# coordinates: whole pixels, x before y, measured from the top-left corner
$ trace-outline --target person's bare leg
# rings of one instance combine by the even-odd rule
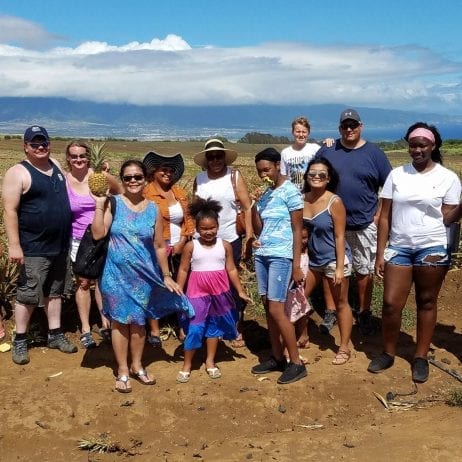
[[[373,283],[373,275],[371,274],[362,275],[356,272],[357,289],[358,295],[358,300],[359,308],[360,312],[365,310],[370,309],[372,301]]]
[[[404,266],[389,264],[385,264],[384,281],[383,305],[382,312],[382,330],[384,346],[384,351],[391,356],[395,357],[396,353],[397,342],[400,332],[402,311],[406,303],[412,284],[412,274],[413,270],[411,266]]]
[[[16,328],[16,334],[24,334],[27,332],[30,319],[34,310],[35,306],[31,305],[27,305],[16,302],[14,309],[14,316]]]
[[[117,364],[118,372],[118,376],[124,375],[129,376],[128,359],[128,354],[130,335],[130,325],[120,323],[116,321],[113,321],[112,326],[112,343],[115,359]]]
[[[283,345],[284,344],[287,349],[290,361],[295,364],[299,364],[301,363],[295,335],[295,331],[294,327],[285,314],[284,309],[284,302],[269,300],[268,303],[268,325],[273,353],[274,357],[279,360],[283,358]],[[281,344],[281,336],[283,343]]]
[[[329,286],[334,300],[337,307],[337,317],[340,336],[340,343],[339,350],[349,353],[350,349],[349,345],[350,341],[353,322],[353,317],[351,308],[348,301],[349,278],[344,278],[344,279],[341,285],[334,285],[332,279],[329,279]]]
[[[96,280],[95,285],[95,301],[101,316],[102,324],[102,329],[110,329],[111,325],[109,319],[108,319],[103,315],[102,310],[103,305],[102,300],[102,296],[100,291],[98,282]]]
[[[61,327],[61,312],[62,302],[61,297],[47,297],[43,299],[44,304],[44,308],[48,319],[48,326],[49,330],[57,329]]]
[[[191,372],[192,366],[192,361],[196,351],[197,350],[194,349],[190,350],[184,350],[184,360],[182,370],[184,372]]]
[[[142,362],[142,356],[144,349],[146,334],[146,330],[144,325],[130,324],[130,342],[131,364],[131,370],[135,373],[143,369]]]
[[[428,353],[432,339],[437,318],[437,300],[440,289],[447,271],[446,267],[431,266],[427,267],[414,267],[415,298],[417,309],[417,341],[415,357],[427,358]]]
[[[206,341],[207,352],[206,353],[206,359],[205,364],[207,369],[210,368],[216,367],[215,362],[215,358],[219,342],[219,338],[215,337],[211,338],[207,338]]]
[[[79,315],[81,323],[81,334],[86,333],[91,331],[91,327],[89,322],[90,316],[91,303],[90,284],[90,280],[77,278],[77,289],[75,293],[75,297],[77,308]]]

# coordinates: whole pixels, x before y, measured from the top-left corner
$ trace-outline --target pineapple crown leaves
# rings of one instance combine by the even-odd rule
[[[101,144],[91,144],[90,149],[90,164],[96,173],[102,171],[103,164],[106,160],[106,152],[105,148],[106,142]]]

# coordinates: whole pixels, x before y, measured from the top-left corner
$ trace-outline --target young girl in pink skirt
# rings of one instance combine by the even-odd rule
[[[217,379],[221,377],[221,372],[215,362],[215,356],[220,338],[227,340],[235,339],[237,335],[236,326],[236,321],[233,316],[235,304],[231,290],[230,282],[237,291],[240,298],[247,302],[251,302],[241,285],[233,258],[232,247],[227,241],[217,238],[219,213],[222,208],[218,201],[208,199],[196,198],[190,207],[190,211],[196,222],[196,229],[200,237],[187,243],[184,248],[178,273],[177,283],[183,290],[187,282],[187,288],[185,292],[194,309],[195,316],[191,319],[182,318],[182,322],[186,335],[184,343],[184,361],[182,370],[178,372],[177,381],[181,383],[189,382],[193,358],[197,349],[201,348],[204,340],[206,341],[206,356],[205,365],[208,376],[212,379]]]

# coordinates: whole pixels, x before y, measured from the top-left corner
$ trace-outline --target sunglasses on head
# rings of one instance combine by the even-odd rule
[[[145,179],[143,174],[135,174],[133,175],[126,175],[122,176],[122,180],[127,183],[134,179],[135,181],[139,182]]]
[[[324,180],[327,179],[328,175],[328,174],[324,172],[311,171],[307,173],[309,178],[314,178],[318,177],[320,180]]]
[[[360,126],[360,123],[356,121],[351,121],[347,122],[342,122],[340,125],[341,129],[345,130],[348,129],[354,130]]]
[[[69,154],[70,158],[73,160],[82,159],[86,159],[88,158],[86,154]]]
[[[207,155],[206,158],[207,161],[220,160],[224,158],[225,156],[225,154],[223,153],[219,153],[215,154]]]
[[[49,144],[47,141],[43,141],[45,142],[35,143],[28,143],[28,144],[31,148],[35,150],[40,148],[41,147],[45,148],[44,149],[48,148]]]

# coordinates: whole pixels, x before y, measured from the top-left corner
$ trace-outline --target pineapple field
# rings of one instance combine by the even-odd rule
[[[457,254],[440,294],[438,318],[431,354],[446,371],[431,365],[429,381],[416,387],[411,380],[410,368],[415,336],[415,306],[411,296],[399,340],[399,351],[394,367],[376,376],[366,371],[370,359],[381,351],[381,336],[363,337],[353,327],[351,360],[345,366],[332,366],[331,361],[340,337],[336,326],[329,336],[319,333],[320,314],[314,312],[309,323],[310,347],[299,351],[308,363],[308,378],[288,386],[276,385],[277,373],[254,377],[249,369],[268,353],[267,329],[255,289],[255,281],[251,268],[242,269],[241,277],[255,304],[247,308],[243,334],[247,347],[234,349],[226,342],[220,343],[216,359],[223,376],[218,380],[210,380],[205,371],[202,353],[196,355],[190,382],[178,385],[175,380],[182,363],[182,347],[168,323],[163,326],[163,349],[154,349],[146,344],[143,363],[158,381],[154,387],[144,387],[132,379],[133,393],[124,396],[114,391],[114,362],[111,346],[103,343],[93,350],[80,349],[75,355],[65,355],[44,346],[39,328],[44,313],[37,313],[31,335],[30,363],[24,366],[13,365],[10,352],[0,353],[0,461],[114,461],[118,460],[151,461],[179,461],[190,460],[231,461],[254,460],[258,461],[327,460],[365,461],[414,460],[419,453],[424,460],[462,461],[460,429],[462,425],[462,318],[460,314],[462,294],[461,256]],[[193,154],[203,149],[203,142],[142,142],[122,140],[92,140],[95,192],[105,193],[108,187],[97,178],[100,168],[108,168],[116,177],[123,161],[130,158],[142,159],[147,151],[184,154],[186,170],[179,184],[191,192],[194,177],[201,169],[191,161]],[[7,335],[2,344],[9,343],[14,327],[12,313],[17,269],[8,263],[4,230],[0,222],[0,308],[6,318]],[[253,157],[265,145],[231,144],[240,155],[234,164],[242,172],[251,193],[263,184],[255,172]],[[0,139],[0,185],[5,170],[23,158],[21,139]],[[63,324],[69,337],[77,344],[79,337],[78,315],[71,295],[64,300]],[[443,147],[444,164],[462,176],[462,144]],[[64,152],[68,140],[54,138],[51,143],[52,156],[65,165]],[[408,162],[405,150],[386,152],[394,166]],[[377,284],[374,310],[379,317],[381,290]]]

